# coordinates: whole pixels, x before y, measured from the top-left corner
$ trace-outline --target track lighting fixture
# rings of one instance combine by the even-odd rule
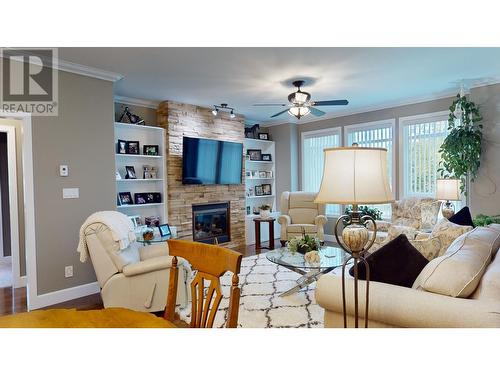
[[[211,111],[214,116],[217,116],[219,112],[219,110],[230,110],[230,118],[235,118],[236,116],[236,114],[234,112],[234,108],[230,107],[225,103],[223,103],[219,105],[214,105],[214,109]]]

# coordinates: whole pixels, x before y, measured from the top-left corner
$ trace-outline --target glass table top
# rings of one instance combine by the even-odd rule
[[[319,251],[320,259],[320,263],[309,263],[304,260],[304,255],[297,252],[293,253],[287,248],[285,247],[267,252],[265,257],[272,262],[287,267],[292,267],[306,269],[318,269],[333,268],[341,266],[350,255],[341,248],[327,246],[323,246]]]

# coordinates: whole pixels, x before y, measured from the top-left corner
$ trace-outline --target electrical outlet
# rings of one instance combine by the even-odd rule
[[[66,266],[65,269],[65,277],[68,278],[73,277],[73,266]]]

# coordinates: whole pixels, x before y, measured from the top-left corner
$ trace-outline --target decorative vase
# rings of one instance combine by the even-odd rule
[[[260,212],[260,216],[262,219],[266,219],[270,217],[270,210],[262,210],[261,208]]]

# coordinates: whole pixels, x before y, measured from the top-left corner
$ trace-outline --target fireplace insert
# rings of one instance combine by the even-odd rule
[[[221,202],[219,203],[197,204],[192,206],[192,217],[193,239],[194,241],[212,244],[215,243],[216,238],[218,243],[230,242],[230,206],[229,202]]]

